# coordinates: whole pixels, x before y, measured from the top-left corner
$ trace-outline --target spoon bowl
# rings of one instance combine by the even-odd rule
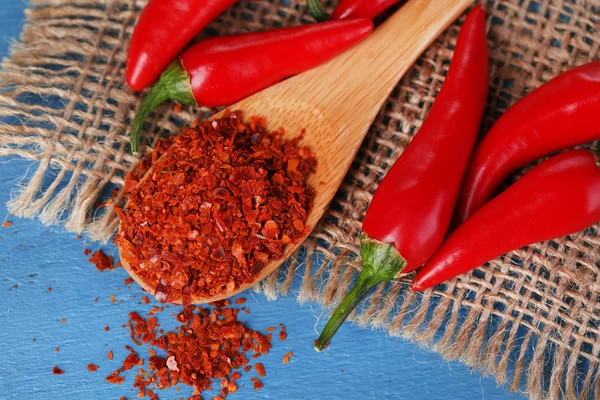
[[[420,55],[451,22],[456,19],[474,0],[411,0],[372,33],[369,37],[346,52],[323,65],[291,78],[264,90],[230,107],[230,111],[243,110],[245,118],[253,116],[264,117],[269,131],[284,127],[287,137],[306,131],[300,145],[308,147],[317,159],[317,171],[309,176],[308,182],[316,191],[313,207],[305,224],[312,230],[320,219],[341,184],[378,112],[398,82]],[[283,262],[297,250],[301,242],[286,245],[282,259],[268,263],[255,277],[253,282],[242,285],[234,291],[209,298],[196,297],[192,299],[195,304],[211,302],[230,297],[249,288],[278,269]],[[149,293],[155,293],[155,289],[133,269],[119,247],[122,265],[132,277]],[[222,111],[211,118],[222,118]]]

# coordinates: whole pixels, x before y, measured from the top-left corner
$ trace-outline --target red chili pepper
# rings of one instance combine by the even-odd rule
[[[584,229],[600,221],[600,161],[598,153],[586,150],[574,150],[556,156],[544,162],[525,175],[518,181],[479,210],[455,231],[417,274],[411,286],[412,290],[419,291],[426,289],[471,270],[509,251],[537,242],[567,235]]]
[[[334,20],[349,18],[366,18],[373,19],[395,4],[400,2],[400,0],[341,0],[338,5],[334,10],[330,18]],[[321,6],[320,0],[307,0],[307,4],[310,12],[318,21],[326,20],[326,16]]]
[[[141,91],[153,83],[191,40],[205,27],[219,15],[238,0],[151,0],[144,9],[136,25],[131,39],[127,57],[126,78],[128,84],[134,91]]]
[[[353,288],[336,310],[324,329],[315,346],[316,350],[322,350],[352,310],[371,289],[380,283],[394,279],[398,273],[410,271],[420,267],[435,251],[442,241],[448,229],[464,172],[474,145],[484,112],[488,87],[488,63],[484,9],[478,5],[469,14],[460,32],[452,62],[443,86],[425,122],[411,143],[395,164],[377,189],[364,220],[361,241],[361,253],[363,260],[363,268]]]
[[[350,47],[369,35],[373,28],[372,22],[366,18],[353,20],[335,21],[240,35],[217,37],[200,42],[191,47],[169,66],[141,104],[138,113],[133,121],[131,131],[131,147],[133,154],[137,153],[140,131],[149,114],[160,104],[168,100],[175,100],[188,105],[201,105],[211,107],[229,105],[289,77],[322,64]]]
[[[454,217],[454,225],[458,226],[487,202],[494,194],[503,181],[515,170],[544,156],[581,144],[600,139],[600,60],[573,69],[560,75],[526,96],[507,111],[496,123],[476,148],[465,176]]]

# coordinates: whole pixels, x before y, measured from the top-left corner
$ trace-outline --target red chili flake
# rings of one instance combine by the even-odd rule
[[[245,366],[244,369],[245,372],[249,372],[252,368],[252,367],[248,365],[249,366]]]
[[[235,300],[235,304],[245,304],[246,302],[246,298],[242,298],[244,297],[240,298],[239,298]]]
[[[50,288],[49,286],[47,289],[48,292],[51,292],[52,290],[51,286]]]
[[[264,365],[261,363],[256,363],[254,366],[257,372],[261,377],[265,377],[266,375],[266,371]]]
[[[93,264],[95,264],[96,268],[101,271],[109,270],[113,269],[113,258],[104,254],[101,250],[97,250],[88,261]]]
[[[99,299],[99,297],[96,297],[94,300],[95,303],[97,303]]]
[[[55,352],[59,352],[61,350],[57,347],[54,348]]]
[[[104,331],[108,332],[109,330],[110,332],[110,327],[107,325],[104,327]]]
[[[80,235],[76,235],[76,239],[79,240],[83,239],[82,238],[82,236]]]
[[[110,375],[106,377],[106,381],[113,384],[121,384],[124,382],[125,378],[121,376],[119,376],[119,372],[118,370],[114,370]]]
[[[109,297],[112,304],[115,304],[116,300],[116,296],[113,294],[114,295],[110,295]]]
[[[155,290],[154,296],[161,302],[179,302],[197,297],[207,298],[232,292],[244,284],[251,282],[267,263],[282,258],[285,244],[280,238],[286,235],[292,243],[306,236],[304,223],[312,206],[315,191],[307,185],[307,176],[316,169],[316,160],[310,152],[298,146],[300,137],[290,141],[282,139],[283,131],[267,132],[263,120],[251,118],[247,125],[242,123],[243,115],[237,112],[228,114],[222,119],[204,122],[194,129],[184,129],[160,159],[152,155],[155,162],[150,169],[147,161],[142,168],[151,171],[144,180],[139,173],[127,174],[125,186],[129,202],[126,209],[115,208],[121,220],[120,232],[115,240],[132,269]]]
[[[229,382],[227,389],[229,393],[233,394],[237,392],[238,388],[237,384],[234,382]]]
[[[241,378],[241,374],[238,372],[233,373],[230,377],[230,380],[233,381],[237,380]]]
[[[111,349],[108,353],[108,358],[109,360],[113,360],[113,353]]]
[[[84,255],[86,255],[86,256],[91,254],[92,252],[92,250],[90,249],[84,249]]]
[[[276,330],[277,328],[273,326],[268,327],[266,328],[266,332],[272,332]]]
[[[64,371],[57,366],[54,366],[53,369],[53,374],[58,375],[63,375],[64,373]]]
[[[253,385],[255,390],[259,390],[264,387],[263,386],[263,385],[258,378],[254,377],[252,377],[251,380],[252,381],[254,385]]]
[[[123,283],[126,285],[130,285],[134,283],[136,281],[132,278],[130,277],[126,279],[125,279]]]
[[[148,304],[150,303],[150,298],[149,300],[148,296],[142,296],[141,299],[143,302],[143,303]]]
[[[285,354],[283,358],[283,362],[284,364],[288,364],[290,360],[293,355],[293,352],[289,352]]]
[[[35,338],[33,338],[32,341],[35,342],[38,340]]]
[[[279,324],[279,325],[281,328],[279,335],[279,340],[282,341],[286,339],[287,337],[287,332],[284,325],[283,324]]]
[[[119,400],[127,400],[125,396],[121,396]]]
[[[67,322],[67,319],[65,318],[61,318],[61,323],[63,323],[63,324]]]
[[[12,222],[7,221],[3,223],[2,226],[3,227],[7,228],[11,226],[12,224]]]
[[[91,363],[87,365],[87,368],[89,372],[94,372],[98,370],[99,366],[92,363]]]

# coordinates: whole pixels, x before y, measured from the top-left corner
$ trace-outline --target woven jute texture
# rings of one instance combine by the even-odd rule
[[[20,217],[38,217],[44,224],[61,224],[71,231],[88,234],[93,239],[108,241],[118,225],[112,205],[98,209],[96,202],[123,184],[123,176],[138,160],[127,153],[127,126],[140,99],[123,82],[128,39],[145,0],[32,0],[20,41],[14,44],[10,57],[2,62],[0,98],[0,155],[21,157],[37,161],[10,201],[9,210]],[[435,290],[415,295],[407,289],[408,278],[378,288],[353,317],[358,324],[380,329],[432,348],[450,360],[459,360],[487,374],[493,374],[498,382],[537,398],[600,398],[600,243],[597,226],[580,233],[512,252]],[[334,306],[348,290],[361,265],[357,246],[362,216],[382,176],[404,150],[421,125],[443,81],[461,20],[450,27],[422,56],[397,87],[378,116],[341,189],[319,225],[302,248],[281,271],[262,282],[259,288],[271,297],[288,293],[295,275],[302,277],[298,301],[316,301],[326,307]],[[517,99],[569,68],[600,58],[600,2],[588,0],[483,0],[488,15],[491,85],[483,132]],[[243,0],[209,26],[202,36],[252,31],[311,22],[303,0]],[[147,150],[161,134],[177,131],[181,125],[209,115],[212,110],[193,108],[174,113],[171,105],[158,110],[144,136]],[[115,203],[121,202],[124,194],[120,190]]]

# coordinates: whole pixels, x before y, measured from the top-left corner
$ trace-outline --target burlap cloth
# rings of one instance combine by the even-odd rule
[[[0,156],[17,155],[37,162],[9,203],[10,212],[22,217],[37,217],[45,224],[63,224],[67,229],[104,242],[110,238],[118,224],[112,205],[98,209],[95,203],[123,183],[123,176],[138,160],[127,153],[127,126],[139,100],[123,82],[128,39],[144,0],[32,0],[20,42],[14,44],[10,58],[3,60],[0,76],[0,116],[7,122],[0,125]],[[573,236],[531,246],[506,255],[473,272],[450,282],[446,288],[415,295],[407,289],[407,280],[380,287],[354,318],[359,325],[377,328],[430,347],[450,360],[459,360],[532,397],[600,399],[600,243],[597,226]],[[397,87],[376,120],[332,206],[300,252],[278,273],[262,282],[261,289],[271,297],[289,292],[295,274],[303,277],[298,301],[316,301],[327,307],[335,305],[347,291],[360,265],[357,246],[362,216],[381,177],[402,152],[421,125],[442,82],[459,28],[456,22],[424,54]],[[593,0],[483,0],[488,16],[491,86],[484,126],[485,132],[506,108],[536,87],[569,68],[600,58],[600,2]],[[203,35],[243,32],[310,22],[303,0],[243,0],[207,28]],[[185,109],[180,113],[165,105],[153,120],[149,141],[211,110]]]

